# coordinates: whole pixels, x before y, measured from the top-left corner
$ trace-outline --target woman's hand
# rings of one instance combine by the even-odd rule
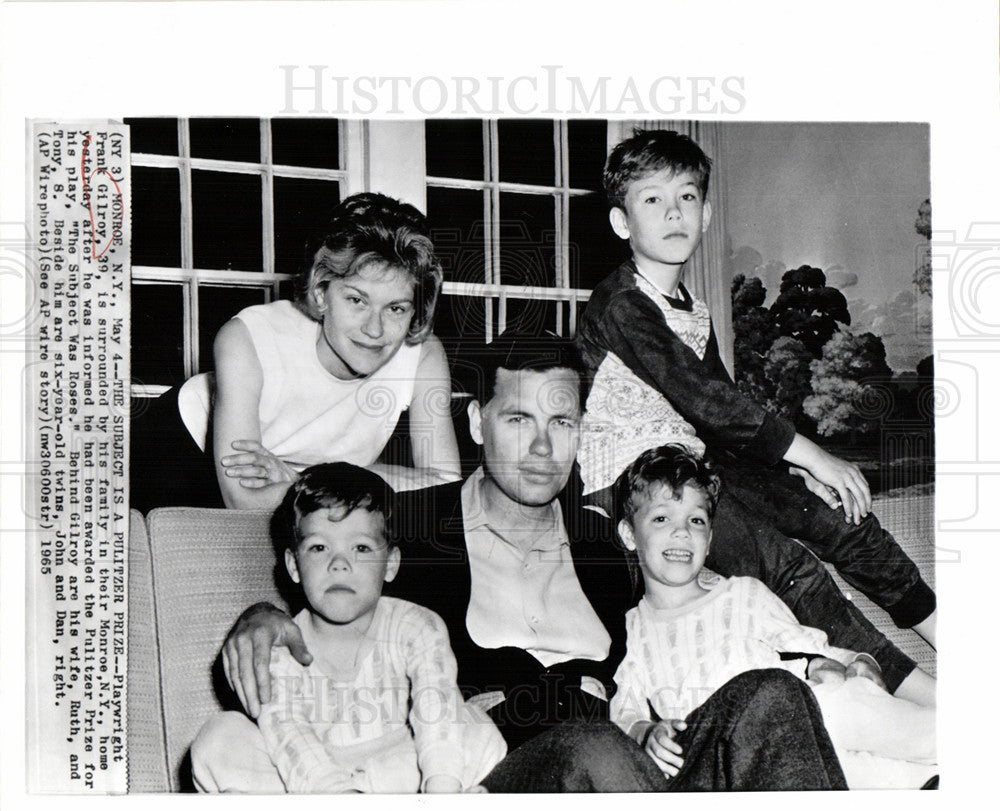
[[[221,328],[215,341],[216,387],[213,411],[213,452],[219,485],[226,507],[232,509],[273,510],[281,501],[290,483],[295,478],[292,470],[261,444],[261,427],[258,416],[263,380],[263,372],[246,326],[237,319],[232,319]]]
[[[220,461],[227,477],[237,479],[241,486],[251,489],[258,489],[272,484],[291,483],[297,479],[297,473],[283,461],[272,453],[259,442],[254,440],[234,440],[230,446],[239,453],[224,455]]]

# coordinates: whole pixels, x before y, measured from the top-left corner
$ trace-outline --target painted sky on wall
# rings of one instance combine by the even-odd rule
[[[888,362],[897,372],[912,370],[920,359],[931,353],[928,298],[919,296],[912,282],[920,248],[928,243],[913,230],[919,204],[930,196],[928,129],[924,124],[740,123],[726,126],[723,159],[716,161],[716,168],[727,187],[726,225],[732,249],[730,272],[760,276],[768,290],[768,304],[775,298],[783,271],[806,264],[823,269],[830,285],[839,288],[848,299],[854,332],[873,331],[886,343]]]

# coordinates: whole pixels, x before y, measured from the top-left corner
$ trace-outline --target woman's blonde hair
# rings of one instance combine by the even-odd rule
[[[324,243],[313,254],[311,264],[296,279],[296,306],[311,318],[318,321],[322,318],[314,292],[332,279],[351,277],[367,267],[389,268],[405,271],[412,281],[414,290],[414,313],[406,339],[410,345],[422,342],[432,331],[433,317],[443,278],[442,269],[429,236],[426,219],[420,211],[413,206],[378,193],[363,193],[349,196],[334,210]]]

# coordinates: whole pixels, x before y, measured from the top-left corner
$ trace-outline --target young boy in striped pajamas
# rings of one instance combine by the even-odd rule
[[[225,751],[197,752],[194,778],[199,789],[212,792],[235,791],[258,793],[446,793],[482,790],[480,782],[507,753],[503,738],[487,714],[465,703],[456,683],[457,667],[443,620],[435,612],[407,601],[381,595],[383,584],[394,579],[400,564],[400,551],[385,531],[395,493],[377,474],[341,461],[308,467],[288,490],[272,524],[289,574],[304,594],[306,606],[294,619],[314,659],[305,667],[285,648],[275,648],[270,661],[272,692],[257,720],[260,736],[251,727],[238,737],[248,749],[231,758]]]

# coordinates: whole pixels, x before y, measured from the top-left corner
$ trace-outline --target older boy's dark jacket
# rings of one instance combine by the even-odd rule
[[[573,660],[545,668],[534,656],[519,648],[483,649],[470,638],[465,624],[471,587],[461,505],[461,482],[400,494],[392,524],[403,555],[398,577],[386,587],[385,593],[415,602],[435,611],[445,620],[458,664],[458,684],[467,696],[500,690],[508,700],[489,712],[512,748],[555,723],[585,716],[607,717],[607,706],[579,690],[580,676],[590,676],[604,684],[609,696],[613,690],[613,675],[625,652],[625,612],[634,604],[633,591],[624,556],[613,540],[613,522],[589,509],[581,509],[578,486],[560,496],[576,573],[584,592],[612,639],[608,657],[604,661]]]
[[[698,435],[715,454],[722,451],[766,464],[780,461],[794,438],[795,430],[791,423],[770,413],[740,392],[722,363],[713,329],[702,359],[671,330],[657,306],[636,286],[636,267],[630,259],[595,287],[582,316],[577,339],[591,376],[598,370],[608,353],[612,352],[644,382],[662,394],[679,414],[694,427]],[[684,307],[684,302],[667,298],[672,307]]]

